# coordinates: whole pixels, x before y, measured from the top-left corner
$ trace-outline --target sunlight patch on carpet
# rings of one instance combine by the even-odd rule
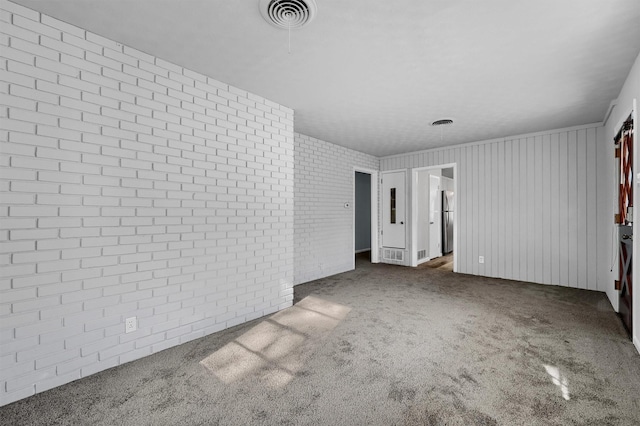
[[[544,364],[545,371],[551,376],[552,383],[560,388],[562,396],[566,401],[570,400],[569,385],[568,379],[561,373],[559,368],[557,367]]]
[[[258,324],[236,339],[205,358],[200,363],[207,368],[221,381],[228,384],[251,377],[271,386],[282,387],[289,383],[302,368],[305,361],[340,322],[347,316],[351,308],[315,297],[308,296],[295,305],[279,312]]]

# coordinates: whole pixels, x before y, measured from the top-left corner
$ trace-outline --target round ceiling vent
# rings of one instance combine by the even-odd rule
[[[315,17],[317,10],[317,6],[315,0],[260,0],[260,10],[265,20],[276,27],[284,29],[295,29],[300,28],[311,22]]]
[[[441,120],[437,120],[431,123],[432,126],[438,126],[449,125],[453,124],[453,120],[451,119],[439,119]]]

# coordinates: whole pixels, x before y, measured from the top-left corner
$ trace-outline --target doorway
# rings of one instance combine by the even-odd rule
[[[457,272],[456,258],[457,242],[457,215],[455,211],[457,194],[456,163],[413,169],[411,179],[411,204],[412,208],[411,221],[411,266],[417,266],[424,263],[437,264],[448,264],[449,270],[453,262],[453,271]]]
[[[616,157],[619,161],[619,182],[617,182],[618,192],[618,213],[615,217],[615,221],[618,227],[619,278],[616,282],[616,288],[619,292],[619,298],[618,311],[623,323],[629,334],[629,338],[633,339],[633,260],[634,256],[633,231],[633,208],[634,202],[633,198],[634,144],[634,126],[633,113],[624,122],[614,140],[616,144]]]
[[[352,269],[355,269],[358,262],[379,263],[378,226],[378,196],[377,171],[360,168],[354,168],[353,177],[353,200],[354,204],[353,209],[353,253],[354,253]],[[348,204],[344,207],[349,207]]]
[[[355,212],[355,249],[356,259],[365,259],[370,261],[371,247],[371,175],[356,171],[355,174],[355,193],[354,200],[355,204],[354,208]]]

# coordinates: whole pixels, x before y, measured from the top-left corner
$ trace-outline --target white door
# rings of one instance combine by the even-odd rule
[[[383,173],[382,178],[383,204],[383,222],[382,231],[383,229],[382,242],[384,247],[401,248],[405,248],[405,239],[406,235],[405,226],[406,221],[405,212],[405,171],[395,172]]]
[[[440,177],[431,175],[429,177],[429,218],[430,222],[429,231],[429,256],[431,259],[442,256],[441,241],[442,238],[441,233],[441,196]]]

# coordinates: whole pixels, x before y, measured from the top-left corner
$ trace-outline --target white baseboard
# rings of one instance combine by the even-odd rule
[[[356,249],[355,254],[357,254],[365,252],[371,251],[371,248],[365,248],[367,249],[363,249],[357,250]]]
[[[633,342],[635,347],[639,354],[640,354],[640,341],[637,336],[636,338],[634,335]]]

